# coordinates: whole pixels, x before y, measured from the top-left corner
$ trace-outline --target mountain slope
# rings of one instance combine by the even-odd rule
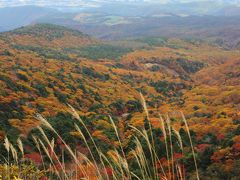
[[[166,86],[171,92],[157,90],[162,93],[162,98],[167,101],[170,97],[175,96],[176,102],[180,99],[176,88],[180,90],[188,84],[188,82],[171,74],[158,72],[158,76],[156,78],[156,71],[147,69],[144,64],[132,63],[125,62],[125,58],[117,60],[106,58],[111,57],[108,53],[114,53],[125,52],[116,45],[108,45],[100,44],[92,46],[85,42],[86,37],[92,43],[91,38],[84,36],[78,32],[69,30],[62,27],[42,24],[19,29],[2,34],[1,53],[1,83],[3,88],[1,91],[1,111],[3,118],[2,124],[6,124],[9,119],[19,119],[23,120],[33,116],[36,111],[40,111],[47,116],[54,116],[64,107],[63,103],[68,103],[72,105],[83,112],[109,112],[113,111],[119,114],[126,112],[136,111],[138,109],[130,108],[132,103],[138,105],[139,91],[151,91],[156,96],[151,98],[157,100],[156,86],[155,81],[160,81],[166,78],[170,81],[174,77],[175,82],[171,82],[170,88],[167,82]],[[112,105],[120,100],[125,104],[129,102],[129,109],[114,109]],[[99,54],[100,59],[87,59],[92,53],[96,54],[99,48],[103,54]],[[65,39],[69,39],[72,35],[77,41],[68,44]],[[187,74],[183,69],[179,73]],[[86,57],[86,52],[90,53]],[[127,97],[124,93],[128,92]],[[49,37],[55,37],[50,40]],[[6,107],[9,107],[6,113]],[[62,36],[54,36],[57,34]],[[63,42],[60,44],[55,42]],[[156,101],[156,105],[160,102]],[[146,85],[147,89],[143,88]]]
[[[15,45],[32,46],[39,46],[51,48],[52,47],[56,49],[56,48],[71,47],[78,47],[96,43],[97,41],[82,33],[76,30],[69,29],[64,27],[55,25],[47,24],[35,24],[37,25],[32,25],[25,27],[20,28],[9,32],[3,33],[1,35],[2,37],[6,37],[5,39],[9,42]]]
[[[233,62],[238,62],[239,51],[228,51],[199,42],[188,42],[174,39],[164,40],[156,47],[147,45],[150,41],[146,39],[132,41],[132,44],[143,44],[151,50],[146,50],[131,48],[133,52],[123,51],[124,48],[115,45],[103,44],[105,42],[97,41],[77,31],[58,26],[46,24],[38,24],[36,25],[22,28],[2,34],[1,47],[1,62],[2,76],[1,81],[3,88],[1,93],[4,104],[2,108],[10,106],[13,111],[12,106],[13,101],[18,104],[17,115],[10,118],[18,118],[23,119],[28,116],[32,116],[41,107],[41,111],[48,116],[56,115],[63,103],[69,103],[85,112],[92,111],[93,107],[97,106],[96,112],[111,111],[110,105],[120,99],[124,102],[131,100],[138,99],[138,91],[144,92],[145,96],[150,98],[149,101],[152,107],[164,107],[163,104],[169,102],[174,108],[179,109],[178,104],[183,100],[181,94],[189,88],[203,84],[205,79],[201,77],[213,70],[224,67],[224,63],[231,67],[230,59],[237,59]],[[120,59],[111,59],[113,53],[117,54]],[[5,115],[5,120],[9,120],[9,115]],[[128,92],[128,96],[124,96],[123,92]],[[219,78],[218,87],[222,84]],[[228,69],[233,73],[236,71]],[[1,113],[5,114],[3,108]],[[102,54],[98,54],[99,49]],[[210,82],[210,78],[205,80]],[[211,54],[208,52],[211,48]],[[9,69],[8,73],[5,69]]]
[[[69,114],[67,104],[74,107],[88,127],[100,146],[107,151],[110,146],[117,147],[109,120],[110,114],[121,133],[121,138],[127,141],[124,147],[130,159],[132,154],[127,152],[132,149],[131,142],[134,137],[129,124],[137,128],[142,128],[146,126],[146,114],[141,104],[140,91],[145,98],[149,113],[149,120],[155,128],[161,132],[159,120],[159,114],[170,116],[170,122],[176,130],[185,133],[184,128],[179,111],[184,112],[193,138],[199,164],[199,168],[203,175],[211,173],[210,169],[220,164],[225,168],[224,173],[231,175],[232,171],[228,171],[228,160],[238,160],[239,156],[236,150],[238,142],[236,139],[239,133],[239,102],[240,98],[239,69],[239,58],[240,52],[236,50],[225,50],[202,41],[191,41],[153,37],[148,37],[118,42],[104,42],[96,40],[77,31],[58,26],[46,24],[37,24],[1,34],[0,39],[0,128],[1,140],[6,134],[12,143],[20,135],[28,146],[26,150],[31,152],[35,150],[32,144],[31,135],[39,133],[34,128],[41,124],[35,117],[36,112],[42,114],[71,145],[78,147],[83,145],[79,135],[74,130],[75,119]],[[188,136],[183,136],[184,143],[188,143]],[[222,158],[222,151],[231,154]],[[182,159],[189,161],[188,154]],[[163,139],[163,135],[158,135],[157,139]],[[191,163],[185,167],[191,169]],[[75,39],[69,43],[67,39]],[[166,159],[161,160],[167,164]],[[54,137],[49,132],[49,137]],[[187,150],[190,146],[185,146]]]

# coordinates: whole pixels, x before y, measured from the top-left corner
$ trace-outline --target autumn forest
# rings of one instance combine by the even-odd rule
[[[110,41],[95,38],[80,31],[57,25],[43,23],[39,23],[0,33],[0,165],[0,176],[4,179],[112,179],[210,179],[239,179],[240,155],[240,52],[238,48],[226,48],[214,43],[202,40],[155,36],[150,36]]]

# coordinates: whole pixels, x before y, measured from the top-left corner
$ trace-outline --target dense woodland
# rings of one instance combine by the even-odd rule
[[[41,160],[32,140],[32,136],[40,133],[35,129],[42,123],[35,117],[38,112],[47,119],[50,123],[72,147],[77,147],[80,152],[89,155],[83,141],[74,129],[75,120],[68,110],[68,105],[74,107],[85,123],[96,141],[104,153],[119,146],[108,115],[112,117],[124,142],[124,150],[131,160],[131,154],[133,133],[129,126],[150,128],[146,121],[150,121],[154,133],[154,137],[160,146],[156,149],[162,157],[161,161],[166,164],[165,153],[162,149],[163,134],[157,120],[159,115],[169,116],[173,127],[182,135],[184,152],[182,155],[177,149],[174,153],[174,158],[185,165],[184,170],[189,179],[194,178],[191,152],[186,130],[181,118],[180,112],[184,113],[189,126],[196,156],[201,179],[235,179],[239,178],[240,144],[240,53],[237,49],[227,50],[215,45],[192,40],[185,40],[156,37],[147,37],[123,41],[108,42],[97,40],[77,31],[54,25],[46,24],[38,24],[0,34],[0,132],[1,140],[0,149],[3,156],[7,153],[3,145],[5,135],[14,145],[20,136],[25,146],[25,157],[37,165]],[[62,144],[52,132],[46,129],[47,136],[55,138],[57,151],[61,156]],[[146,113],[142,105],[140,93],[145,97],[150,119],[146,120]],[[4,159],[0,157],[1,162],[4,163]],[[132,164],[133,170],[136,165]]]

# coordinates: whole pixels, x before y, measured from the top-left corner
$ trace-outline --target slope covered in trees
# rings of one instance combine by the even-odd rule
[[[203,177],[211,174],[219,163],[227,177],[232,177],[236,171],[235,166],[229,166],[229,161],[237,161],[239,157],[238,149],[239,143],[240,114],[239,110],[240,98],[240,84],[239,77],[240,69],[239,50],[226,50],[204,42],[188,41],[176,39],[156,39],[148,38],[118,42],[103,42],[92,38],[77,31],[58,26],[47,24],[39,24],[0,34],[0,116],[1,140],[6,134],[11,141],[15,142],[17,136],[22,136],[28,145],[29,152],[32,144],[31,136],[35,129],[40,123],[35,117],[35,113],[40,113],[49,120],[52,125],[68,140],[74,145],[79,145],[76,140],[78,135],[73,131],[74,127],[71,116],[68,111],[67,104],[73,106],[85,121],[90,128],[93,135],[103,146],[107,143],[110,147],[114,142],[113,131],[109,122],[108,115],[113,117],[121,133],[121,138],[131,140],[131,132],[127,125],[142,127],[146,126],[144,109],[141,104],[140,91],[145,97],[151,123],[156,129],[160,124],[156,121],[159,112],[164,115],[168,114],[174,127],[184,134],[184,125],[180,120],[179,110],[184,112],[192,132],[195,148]],[[132,147],[124,147],[128,149]]]

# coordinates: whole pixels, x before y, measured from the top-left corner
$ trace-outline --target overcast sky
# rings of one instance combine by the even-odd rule
[[[164,3],[173,2],[179,2],[183,3],[188,2],[192,2],[207,1],[205,0],[0,0],[0,5],[1,7],[14,6],[29,5],[48,6],[85,6],[83,5],[90,6],[94,6],[98,4],[100,2],[119,1],[126,2],[124,1],[133,2],[139,2],[137,3],[146,2],[155,2],[166,4]],[[220,2],[227,2],[240,3],[240,0],[211,0],[215,2],[217,1]]]

